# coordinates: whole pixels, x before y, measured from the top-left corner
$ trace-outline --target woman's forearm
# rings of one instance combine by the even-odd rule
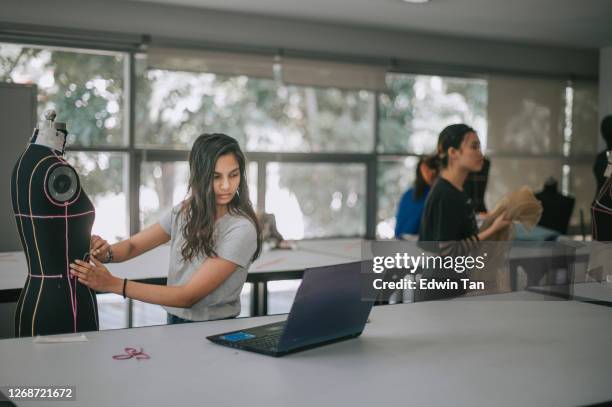
[[[479,240],[482,241],[487,240],[492,236],[495,231],[490,227],[486,229],[477,234]]]
[[[138,256],[169,241],[171,236],[158,224],[153,225],[123,241],[113,244],[111,248],[113,255],[113,262],[122,262]]]
[[[146,284],[128,280],[125,291],[126,297],[148,303],[174,307],[185,308],[190,307],[193,303],[186,294],[183,286],[170,286],[151,284]],[[119,279],[119,285],[113,284],[115,294],[123,295],[123,279]]]
[[[134,253],[133,246],[130,241],[130,239],[128,239],[111,245],[112,255],[113,253],[113,258],[112,262],[117,263],[121,262],[126,261],[136,256],[136,253]]]

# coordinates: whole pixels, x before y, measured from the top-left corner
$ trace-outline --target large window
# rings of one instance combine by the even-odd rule
[[[187,162],[144,162],[141,166],[140,203],[140,219],[141,227],[145,227],[157,222],[162,214],[167,211],[186,197],[189,175],[189,170]]]
[[[129,236],[127,213],[127,196],[128,190],[127,167],[128,157],[125,153],[96,152],[83,152],[71,151],[66,154],[68,160],[75,168],[80,177],[83,189],[91,199],[96,211],[96,216],[92,232],[112,242],[122,240]]]
[[[187,161],[146,161],[141,164],[141,181],[139,190],[140,198],[140,224],[142,228],[158,222],[160,217],[173,206],[184,200],[188,192],[189,167]],[[257,196],[257,162],[249,162],[247,169],[247,178],[251,202],[256,202]]]
[[[332,236],[359,236],[365,234],[365,166],[360,164],[319,164],[269,163],[267,167],[266,196],[266,210],[274,214],[279,232],[287,239],[296,239]]]
[[[454,78],[435,76],[396,74],[387,74],[387,91],[379,97],[380,111],[380,120],[379,124],[380,140],[377,151],[383,153],[402,153],[431,154],[435,149],[438,135],[441,129],[447,125],[455,123],[468,123],[478,131],[482,142],[486,147],[487,133],[486,111],[487,107],[487,81],[480,79]]]
[[[589,224],[588,206],[595,191],[588,167],[597,149],[597,89],[595,83],[506,76],[466,78],[390,73],[386,75],[386,90],[377,92],[363,89],[288,85],[281,78],[248,76],[264,73],[259,60],[257,68],[242,76],[235,70],[226,74],[197,71],[198,64],[163,68],[150,64],[145,55],[135,54],[135,114],[128,114],[127,68],[130,58],[128,53],[0,43],[0,81],[37,84],[39,113],[54,107],[70,130],[68,158],[74,162],[84,177],[83,183],[96,205],[98,214],[94,230],[114,241],[156,221],[161,214],[186,196],[188,171],[185,156],[196,136],[205,132],[224,132],[238,139],[251,161],[248,173],[252,201],[259,209],[276,214],[279,230],[289,238],[302,238],[375,233],[379,237],[391,237],[397,204],[402,193],[413,184],[417,157],[434,152],[439,130],[450,123],[464,122],[474,126],[492,163],[487,201],[489,208],[511,189],[526,183],[537,191],[548,177],[557,177],[563,191],[577,196],[577,206],[571,223],[578,226],[580,208]],[[368,196],[376,196],[376,219],[368,219]],[[130,191],[137,189],[137,208],[128,209]],[[126,117],[134,117],[134,137],[131,145]],[[376,171],[376,185],[370,185],[369,171]],[[518,176],[517,167],[531,169],[526,176]],[[151,148],[157,153],[152,161],[146,154]],[[130,185],[130,180],[138,180],[140,185]],[[135,176],[130,168],[141,171]]]
[[[202,133],[223,132],[237,139],[251,162],[247,175],[253,203],[259,208],[275,215],[279,231],[287,238],[294,239],[333,236],[363,236],[366,232],[366,167],[362,154],[373,154],[375,135],[375,93],[371,91],[286,85],[278,80],[148,68],[146,58],[139,58],[137,64],[138,78],[136,146],[142,149],[156,149],[157,156],[164,156],[164,150],[188,150],[196,137]],[[144,162],[141,166],[140,207],[141,225],[150,224],[166,209],[184,197],[186,191],[187,168],[184,162],[166,161],[162,162]],[[330,164],[325,154],[340,154],[342,163]],[[276,161],[281,153],[282,162]]]
[[[46,48],[0,43],[0,81],[24,84],[36,84],[38,92],[38,113],[39,119],[47,109],[55,109],[58,114],[57,121],[67,122],[68,133],[66,158],[77,168],[85,191],[95,205],[97,216],[92,230],[112,242],[128,237],[128,155],[120,152],[108,152],[108,148],[127,152],[128,138],[124,121],[126,112],[125,93],[125,68],[127,54],[123,53],[46,47]]]
[[[124,72],[125,54],[109,52],[30,47],[12,44],[0,43],[0,81],[24,84],[36,84],[38,89],[38,106],[39,118],[46,109],[55,109],[58,113],[57,120],[67,122],[70,135],[69,144],[83,146],[118,146],[127,144],[124,129],[124,115],[126,110],[124,100]]]
[[[401,74],[387,74],[387,92],[382,93],[379,98],[380,117],[379,128],[377,193],[378,205],[376,229],[376,237],[389,238],[394,237],[395,217],[401,196],[413,184],[419,156],[435,153],[439,131],[447,125],[460,122],[468,123],[477,130],[484,149],[487,142],[487,81],[480,79]]]
[[[152,69],[141,72],[138,98],[139,120],[136,135],[137,144],[144,147],[189,148],[197,134],[218,132],[225,133],[237,139],[247,151],[319,152],[370,152],[373,148],[374,139],[373,134],[375,108],[373,92],[291,86],[286,86],[270,79],[258,79],[241,76],[230,77],[206,73],[181,72]]]

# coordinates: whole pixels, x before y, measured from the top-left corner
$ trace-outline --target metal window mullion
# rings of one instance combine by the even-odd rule
[[[267,184],[266,179],[266,173],[267,161],[263,160],[259,160],[257,163],[258,172],[257,170],[257,209],[261,214],[265,213],[265,200]]]
[[[68,146],[64,149],[68,152],[85,152],[98,153],[102,152],[109,153],[129,153],[130,149],[126,147],[121,147],[107,146],[109,147],[102,146],[98,147],[80,146]]]
[[[187,150],[169,150],[147,149],[137,149],[133,149],[138,153],[141,158],[141,161],[152,162],[177,162],[188,161],[189,151]]]
[[[128,158],[129,162],[128,167],[128,206],[129,234],[132,235],[136,233],[140,230],[140,206],[139,197],[140,175],[140,156],[135,149],[135,121],[136,87],[135,52],[129,52],[125,76],[127,81],[126,92],[126,98],[127,104],[126,115],[128,147],[129,154]]]
[[[299,153],[287,152],[281,153],[259,152],[246,152],[247,159],[251,161],[258,161],[289,163],[306,163],[310,162],[331,163],[366,163],[371,157],[373,153],[344,153],[340,152],[336,153],[320,153],[316,152],[304,153]]]
[[[371,157],[367,165],[366,180],[366,238],[375,240],[376,236],[377,213],[378,207],[378,190],[377,186],[378,172],[378,151],[380,140],[380,130],[379,132],[380,117],[379,92],[374,92],[374,120],[373,127],[374,145]]]
[[[244,152],[248,161],[261,162],[275,162],[288,163],[292,162],[297,163],[303,162],[306,163],[310,162],[331,163],[365,163],[371,159],[372,153],[307,153],[300,153],[286,152],[282,153],[256,152]],[[189,150],[173,150],[159,149],[137,148],[136,151],[143,155],[146,155],[146,161],[159,161],[163,162],[174,161],[188,161]],[[121,149],[123,151],[128,151],[128,149]]]

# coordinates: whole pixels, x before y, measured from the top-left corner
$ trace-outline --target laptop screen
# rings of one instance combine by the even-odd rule
[[[292,306],[283,335],[279,344],[279,350],[288,350],[361,333],[364,327],[373,303],[372,301],[362,300],[362,280],[360,275],[363,262],[354,262],[330,266],[314,268],[306,270]]]

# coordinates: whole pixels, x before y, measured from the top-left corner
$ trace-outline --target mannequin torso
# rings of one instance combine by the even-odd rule
[[[38,132],[17,161],[12,174],[11,191],[13,208],[17,227],[28,264],[28,274],[18,302],[15,318],[15,335],[19,337],[94,330],[98,329],[96,294],[69,275],[69,262],[88,256],[91,231],[95,215],[93,205],[82,189],[76,171],[62,157],[65,135],[54,135],[56,129],[41,125]]]

